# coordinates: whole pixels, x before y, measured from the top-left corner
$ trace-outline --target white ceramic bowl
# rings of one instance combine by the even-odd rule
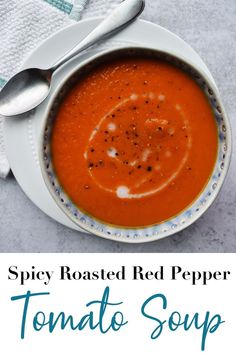
[[[57,89],[51,94],[44,118],[44,125],[40,140],[40,149],[39,154],[40,164],[45,183],[54,199],[57,204],[72,221],[87,231],[102,237],[110,239],[115,239],[124,242],[132,242],[136,243],[154,241],[173,234],[182,230],[194,222],[208,209],[215,199],[220,190],[227,173],[230,161],[231,153],[231,131],[229,122],[220,98],[218,94],[204,74],[194,67],[191,62],[178,56],[173,53],[169,53],[144,47],[126,47],[128,48],[114,49],[96,55],[85,62],[79,64],[65,77]],[[192,77],[199,85],[205,93],[213,109],[218,129],[218,154],[214,169],[208,183],[196,200],[186,209],[171,219],[162,223],[148,227],[123,227],[110,225],[95,218],[79,209],[79,207],[72,202],[61,186],[54,171],[51,157],[50,146],[50,136],[54,118],[59,104],[63,97],[80,75],[85,74],[93,68],[103,62],[108,62],[114,58],[125,56],[136,56],[138,55],[166,60],[189,73]]]

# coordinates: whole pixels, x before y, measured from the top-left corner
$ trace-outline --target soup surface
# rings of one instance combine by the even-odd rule
[[[84,211],[105,222],[122,226],[145,226],[161,222],[174,216],[190,205],[204,188],[214,167],[217,151],[217,129],[213,113],[207,98],[194,80],[181,70],[164,61],[142,58],[124,58],[99,66],[77,82],[68,93],[61,104],[54,123],[51,140],[52,158],[55,171],[62,186],[71,199]]]

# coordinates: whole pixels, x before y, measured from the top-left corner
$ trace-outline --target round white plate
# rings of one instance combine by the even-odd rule
[[[43,122],[41,118],[47,102],[45,102],[33,112],[28,115],[23,119],[12,118],[5,121],[5,132],[7,156],[12,170],[16,179],[23,190],[30,199],[45,213],[57,221],[71,228],[85,232],[71,221],[59,208],[51,196],[44,182],[39,165],[38,158],[38,146],[39,136]],[[95,53],[103,50],[108,47],[123,46],[139,44],[157,49],[170,51],[185,57],[189,60],[197,67],[202,70],[214,86],[216,87],[214,80],[205,64],[199,56],[188,44],[171,32],[161,27],[143,20],[138,20],[110,40],[103,44],[90,50],[84,54],[80,56],[80,61],[86,59]],[[97,18],[82,21],[61,31],[47,40],[30,55],[22,68],[38,66],[45,67],[52,65],[55,61],[67,51],[76,45],[79,41],[97,25],[101,19]],[[78,63],[78,58],[75,58],[57,72],[55,76],[55,85],[65,74],[69,70]]]

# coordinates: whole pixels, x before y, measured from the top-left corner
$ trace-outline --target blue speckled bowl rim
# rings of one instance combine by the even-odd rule
[[[43,127],[40,138],[40,145],[39,158],[42,174],[46,185],[50,193],[59,207],[73,222],[87,231],[101,237],[121,242],[134,243],[150,242],[156,240],[172,235],[184,229],[189,226],[194,222],[212,205],[222,186],[229,167],[231,155],[231,131],[230,124],[222,103],[217,92],[213,89],[205,75],[190,62],[176,54],[147,47],[137,46],[129,46],[105,51],[96,55],[81,63],[72,69],[68,75],[64,77],[57,89],[51,94],[45,114]],[[199,196],[191,205],[174,217],[160,224],[144,227],[133,228],[131,227],[122,227],[108,224],[99,220],[84,212],[72,202],[68,196],[63,190],[54,172],[50,152],[50,134],[52,125],[51,122],[54,119],[57,107],[68,89],[77,79],[81,75],[98,65],[106,59],[110,60],[122,54],[129,55],[147,55],[159,59],[163,59],[177,66],[190,74],[204,91],[210,102],[214,112],[218,129],[218,152],[217,159],[214,170],[209,180],[204,189]]]

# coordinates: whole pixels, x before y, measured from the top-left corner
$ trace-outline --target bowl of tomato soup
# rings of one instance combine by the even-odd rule
[[[230,159],[231,140],[229,123],[218,94],[202,73],[185,60],[170,53],[144,48],[122,48],[99,54],[86,62],[79,64],[51,95],[47,109],[41,143],[40,157],[42,173],[46,184],[55,201],[70,219],[87,231],[103,237],[126,242],[142,242],[156,240],[182,230],[200,217],[213,202],[221,187],[227,171]]]

